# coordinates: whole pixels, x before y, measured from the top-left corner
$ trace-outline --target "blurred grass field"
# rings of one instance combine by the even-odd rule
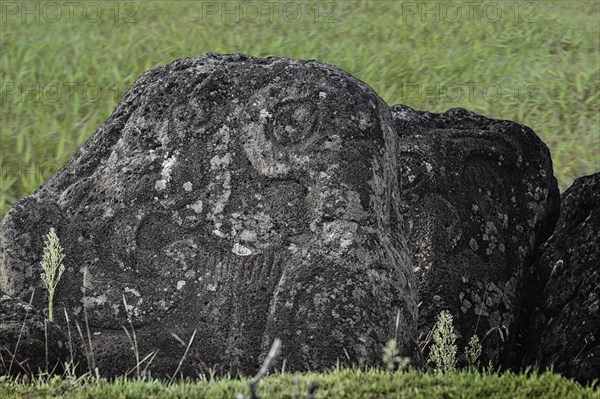
[[[404,103],[421,110],[442,111],[452,107],[464,107],[493,118],[514,120],[532,127],[551,149],[556,174],[563,191],[576,177],[600,171],[600,55],[600,18],[598,1],[520,1],[473,3],[466,2],[346,1],[273,2],[248,0],[244,1],[156,1],[140,2],[88,1],[68,5],[62,2],[0,2],[1,39],[0,134],[1,173],[0,186],[0,216],[18,199],[34,191],[42,182],[53,174],[109,116],[121,97],[137,77],[145,71],[183,57],[211,52],[227,53],[242,52],[257,56],[276,56],[318,60],[337,65],[372,86],[388,104]]]

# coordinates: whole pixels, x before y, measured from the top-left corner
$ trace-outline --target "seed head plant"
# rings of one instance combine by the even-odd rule
[[[45,247],[44,245],[43,255],[41,263],[41,267],[43,271],[41,274],[41,278],[48,291],[48,320],[53,322],[53,303],[55,291],[62,275],[64,273],[65,267],[62,263],[64,256],[60,241],[53,227],[51,228],[44,240]]]
[[[480,341],[477,335],[473,335],[470,340],[468,344],[465,348],[465,354],[467,361],[468,366],[470,370],[474,371],[479,369],[480,363],[480,358],[482,351],[482,346]]]
[[[434,328],[432,336],[433,342],[429,356],[430,360],[434,363],[436,371],[440,373],[447,373],[456,370],[456,361],[457,347],[455,343],[456,337],[454,331],[452,315],[447,311],[443,311],[438,315],[438,320]]]

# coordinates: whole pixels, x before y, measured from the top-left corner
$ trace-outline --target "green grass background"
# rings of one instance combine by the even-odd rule
[[[264,0],[239,2],[167,1],[129,2],[95,1],[92,8],[61,6],[59,20],[56,9],[44,8],[44,2],[2,2],[1,28],[0,145],[1,150],[0,215],[4,214],[13,202],[30,193],[57,170],[109,116],[124,92],[142,72],[179,58],[211,52],[227,53],[242,52],[257,56],[276,56],[318,60],[337,65],[372,86],[388,104],[404,103],[416,108],[442,112],[451,107],[464,107],[490,117],[513,120],[531,126],[550,148],[560,186],[564,191],[576,177],[600,171],[599,60],[599,1],[523,1],[489,2],[470,7],[458,2],[414,2],[377,0],[371,1],[322,1],[294,2],[303,11],[295,23],[295,8],[276,7],[270,22]],[[240,6],[240,22],[234,22],[235,15],[220,13],[224,6],[232,10]],[[220,8],[215,15],[206,16],[207,2]],[[254,23],[255,5],[263,8],[261,16]],[[315,18],[315,6],[319,6],[319,16]],[[25,14],[25,6],[35,14]]]

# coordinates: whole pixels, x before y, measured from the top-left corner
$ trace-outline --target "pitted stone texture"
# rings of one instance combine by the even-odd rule
[[[74,366],[71,370],[81,373],[88,371],[86,361],[74,340],[69,340],[68,334],[57,325],[49,322],[45,325],[45,315],[37,309],[0,291],[0,375],[23,375],[34,376],[40,372],[49,371],[61,375],[65,370],[64,366],[68,363]]]
[[[401,322],[398,339],[404,354],[411,352],[416,335],[416,285],[404,242],[398,196],[396,153],[397,141],[389,108],[368,86],[336,68],[314,61],[211,55],[180,60],[140,76],[108,120],[54,177],[11,209],[0,225],[2,289],[24,298],[33,287],[40,287],[38,271],[44,236],[53,225],[66,249],[67,269],[56,295],[57,308],[65,307],[80,320],[84,303],[88,310],[98,365],[105,375],[115,375],[132,368],[134,358],[121,327],[130,315],[137,332],[141,356],[160,350],[151,367],[154,376],[173,372],[186,348],[170,335],[171,331],[186,342],[197,328],[197,336],[182,371],[193,376],[201,365],[246,373],[255,371],[276,336],[282,339],[287,370],[319,369],[341,363],[372,365],[380,361],[382,347],[394,334],[396,313],[399,309]],[[88,279],[82,288],[84,271]],[[129,307],[124,310],[123,295]]]
[[[530,128],[512,122],[489,119],[462,109],[453,109],[441,114],[417,111],[403,105],[393,107],[393,116],[399,136],[398,166],[400,171],[402,211],[405,217],[406,237],[411,251],[419,292],[419,332],[422,339],[434,325],[438,314],[444,309],[453,313],[460,353],[475,332],[483,342],[483,362],[505,363],[503,356],[510,354],[520,302],[524,274],[531,261],[536,244],[545,239],[556,218],[559,196],[548,149]]]
[[[554,371],[576,379],[583,383],[600,378],[600,196],[600,172],[592,175],[579,178],[562,196],[560,217],[553,235],[541,246],[533,269],[542,285],[542,296],[535,303],[535,307],[527,333],[525,365],[535,365],[542,369],[552,366]]]

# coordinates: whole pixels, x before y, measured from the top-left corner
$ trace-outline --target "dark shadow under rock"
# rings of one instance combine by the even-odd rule
[[[68,334],[57,325],[49,321],[45,327],[45,317],[43,312],[35,309],[27,303],[11,297],[0,290],[0,375],[36,375],[40,372],[50,371],[60,375],[65,371],[65,365],[72,364],[69,369],[79,374],[87,371],[87,362],[77,347],[74,338],[70,340]]]
[[[453,313],[460,355],[471,336],[476,334],[484,344],[482,363],[509,364],[511,356],[522,295],[523,281],[537,244],[548,237],[556,220],[559,202],[559,193],[548,148],[528,127],[509,121],[489,119],[462,109],[453,109],[441,114],[417,111],[403,105],[393,106],[393,116],[399,138],[398,166],[401,183],[401,201],[407,238],[417,279],[419,296],[419,331],[421,341],[433,327],[440,312],[445,309]]]

